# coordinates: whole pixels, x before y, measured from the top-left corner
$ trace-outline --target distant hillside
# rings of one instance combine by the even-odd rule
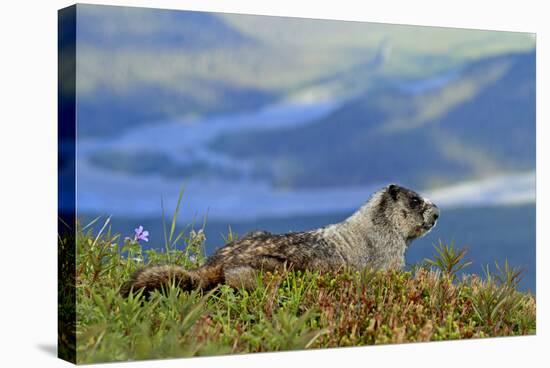
[[[204,78],[209,73],[215,74],[215,64],[231,62],[223,57],[241,48],[255,47],[255,41],[229,26],[220,18],[211,13],[111,6],[78,5],[78,89],[79,133],[80,137],[117,135],[132,126],[173,117],[186,116],[208,112],[217,113],[235,109],[244,109],[263,104],[274,99],[275,94],[244,84],[233,83],[223,78]]]
[[[499,32],[483,30],[377,23],[289,17],[261,16],[232,14],[220,14],[220,17],[234,28],[264,44],[291,47],[295,46],[307,54],[314,52],[318,58],[332,53],[332,58],[337,58],[342,54],[355,56],[355,61],[351,67],[368,65],[371,69],[375,65],[379,67],[379,75],[390,78],[426,77],[469,62],[507,53],[524,52],[532,49],[535,43],[534,39],[529,33],[509,32]],[[353,78],[361,78],[363,75],[354,74]],[[383,65],[375,64],[381,61]],[[363,69],[363,73],[369,70]]]
[[[527,169],[534,168],[536,154],[535,145],[536,96],[535,75],[536,54],[528,53],[492,59],[485,63],[480,63],[482,68],[488,67],[492,64],[505,63],[508,68],[507,72],[499,79],[479,92],[474,100],[463,104],[450,111],[440,123],[446,133],[458,140],[466,142],[472,147],[484,151],[486,155],[498,161],[498,166],[507,169]]]
[[[253,42],[253,40],[227,24],[222,19],[211,13],[192,11],[183,11],[117,6],[98,6],[83,4],[78,6],[79,15],[78,34],[78,41],[86,45],[95,45],[102,48],[107,48],[116,50],[140,47],[160,50],[168,48],[180,48],[184,50],[192,49],[227,48]]]
[[[535,53],[523,53],[493,57],[471,64],[462,69],[453,80],[443,87],[429,89],[416,93],[405,92],[405,86],[369,91],[347,103],[328,117],[309,125],[266,132],[255,132],[224,136],[214,143],[214,148],[237,157],[255,159],[258,164],[271,168],[273,179],[280,187],[298,187],[333,186],[395,181],[420,187],[442,184],[455,178],[479,177],[503,171],[533,169],[535,153]]]
[[[88,5],[78,5],[78,95],[79,137],[116,136],[139,125],[154,124],[166,119],[211,115],[257,109],[304,88],[317,86],[334,94],[356,94],[387,80],[425,76],[487,56],[531,48],[535,42],[527,34],[393,25],[215,13]]]

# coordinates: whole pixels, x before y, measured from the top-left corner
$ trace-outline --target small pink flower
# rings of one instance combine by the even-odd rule
[[[143,227],[143,226],[140,225],[139,227],[135,229],[135,235],[134,240],[136,241],[143,240],[147,242],[148,242],[148,240],[149,232],[145,230],[144,232]]]

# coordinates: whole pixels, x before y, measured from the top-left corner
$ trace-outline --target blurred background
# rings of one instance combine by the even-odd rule
[[[440,241],[469,249],[467,256],[474,263],[465,271],[482,274],[482,266],[506,261],[525,270],[521,288],[535,292],[535,39],[534,34],[307,19],[85,5],[77,5],[77,215],[83,225],[98,216],[111,219],[114,232],[132,236],[134,228],[142,224],[151,234],[147,247],[164,248],[161,200],[170,221],[181,189],[185,190],[177,223],[182,227],[189,223],[200,229],[206,221],[207,253],[222,245],[229,229],[238,234],[258,229],[280,232],[307,230],[343,220],[366,201],[373,192],[391,181],[412,188],[434,201],[442,210],[439,224],[429,235],[414,242],[407,252],[407,262],[414,263],[434,254],[433,245]]]

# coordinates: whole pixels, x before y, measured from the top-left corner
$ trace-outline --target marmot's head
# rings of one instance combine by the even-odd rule
[[[417,193],[409,189],[393,184],[391,184],[383,189],[380,206],[381,215],[390,221],[390,224],[401,232],[407,241],[409,241],[426,234],[434,227],[439,216],[439,210],[437,206]]]

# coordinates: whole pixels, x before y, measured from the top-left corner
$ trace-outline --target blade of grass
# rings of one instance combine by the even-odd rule
[[[165,248],[169,262],[170,260],[169,247],[167,235],[166,221],[165,212],[164,203],[162,195],[161,196],[161,206],[162,218],[163,230],[164,236]]]
[[[82,229],[82,231],[86,230],[88,228],[98,221],[99,220],[101,216],[98,216],[95,218],[85,226]]]
[[[179,193],[177,202],[174,214],[173,213],[172,219],[169,236],[168,242],[172,247],[172,242],[173,236],[175,229],[177,218],[180,208],[181,203],[185,189],[183,185]]]
[[[66,227],[69,229],[71,229],[71,226],[66,223],[61,216],[58,216],[58,220]]]
[[[96,236],[91,246],[91,248],[94,248],[97,242],[101,236],[102,232],[104,231],[106,227],[109,223],[111,219],[111,214],[106,220],[104,224]]]

